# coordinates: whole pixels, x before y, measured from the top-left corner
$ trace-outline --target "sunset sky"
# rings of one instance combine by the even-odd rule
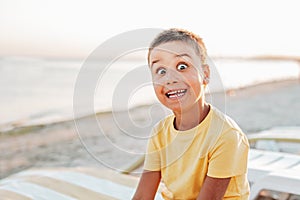
[[[281,0],[275,1],[261,0],[241,1],[237,0],[219,1],[210,0],[204,1],[163,1],[159,0],[143,1],[139,0],[129,1],[120,1],[112,0],[102,1],[82,0],[78,1],[64,0],[24,0],[0,0],[0,57],[25,56],[63,58],[85,58],[98,46],[107,39],[127,31],[143,28],[159,28],[164,29],[174,27],[184,28],[193,31],[202,37],[206,43],[209,54],[219,56],[287,55],[300,57],[300,31],[298,27],[300,16],[298,2],[291,0]]]

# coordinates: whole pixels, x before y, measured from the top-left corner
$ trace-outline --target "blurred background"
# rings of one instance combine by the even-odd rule
[[[226,112],[234,118],[247,133],[258,131],[278,126],[300,126],[300,117],[298,113],[300,109],[299,71],[300,67],[300,30],[297,26],[300,14],[297,2],[292,0],[264,1],[255,0],[249,1],[230,0],[226,1],[161,1],[157,0],[147,1],[130,1],[54,0],[50,1],[40,0],[0,0],[0,130],[2,143],[0,146],[6,153],[2,155],[0,169],[2,177],[14,172],[28,167],[45,165],[50,166],[73,166],[87,163],[76,159],[81,156],[87,156],[81,152],[76,155],[74,149],[70,149],[75,155],[59,153],[63,145],[66,153],[71,142],[58,146],[59,139],[54,140],[46,155],[37,153],[36,147],[47,149],[49,144],[38,140],[46,140],[36,135],[54,132],[64,135],[66,129],[72,126],[68,120],[73,120],[73,94],[77,76],[86,59],[102,43],[119,34],[136,29],[151,28],[165,29],[174,27],[187,29],[200,35],[205,43],[210,57],[222,81],[222,87],[212,92],[226,92]],[[147,64],[144,56],[120,62],[107,77],[117,83],[126,68],[140,62]],[[97,103],[95,113],[111,112],[111,94],[101,97]],[[7,145],[11,137],[30,134],[35,132],[36,144],[29,137],[18,140],[12,145]],[[141,94],[142,98],[137,105],[144,106],[151,104],[153,96]],[[114,92],[114,84],[108,82],[99,86]],[[76,137],[65,137],[62,141],[71,141]],[[34,157],[24,158],[31,153],[35,153]],[[80,143],[76,142],[77,148],[80,148]]]
[[[0,101],[0,130],[5,130],[24,123],[40,121],[58,120],[72,117],[72,98],[75,81],[80,68],[87,57],[101,44],[109,38],[127,31],[144,28],[159,28],[164,29],[174,27],[184,28],[193,31],[202,37],[222,79],[225,89],[237,88],[260,83],[286,79],[295,79],[299,77],[299,61],[300,54],[299,29],[295,27],[300,16],[295,1],[249,1],[243,2],[237,1],[201,1],[196,6],[194,2],[170,2],[152,1],[147,3],[139,1],[66,1],[44,1],[30,0],[26,1],[10,0],[0,0]],[[108,109],[109,105],[104,100],[98,104],[100,109]],[[121,63],[119,68],[125,68]],[[112,87],[108,85],[104,87]]]

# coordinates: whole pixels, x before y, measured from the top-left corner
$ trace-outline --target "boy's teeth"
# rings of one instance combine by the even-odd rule
[[[174,98],[183,96],[185,94],[186,90],[173,90],[175,91],[171,91],[167,93],[168,98]]]
[[[175,90],[177,91],[172,91],[167,94],[175,94],[180,92],[184,92],[184,90]]]

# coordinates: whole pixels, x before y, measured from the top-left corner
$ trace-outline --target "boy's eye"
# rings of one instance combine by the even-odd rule
[[[166,69],[162,68],[159,68],[156,73],[161,75],[166,73]]]
[[[179,70],[183,70],[189,67],[185,64],[181,63],[177,65],[177,69]]]

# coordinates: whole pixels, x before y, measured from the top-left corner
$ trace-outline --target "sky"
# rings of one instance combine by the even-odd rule
[[[19,56],[61,58],[85,58],[96,48],[109,38],[127,31],[144,28],[158,28],[165,29],[175,27],[187,29],[200,35],[206,44],[209,54],[216,56],[244,56],[271,55],[300,56],[300,31],[298,27],[300,16],[298,1],[294,0],[252,0],[246,1],[236,0],[176,1],[153,0],[149,1],[135,0],[120,1],[112,0],[102,1],[82,0],[78,1],[74,0],[0,0],[0,57]]]

